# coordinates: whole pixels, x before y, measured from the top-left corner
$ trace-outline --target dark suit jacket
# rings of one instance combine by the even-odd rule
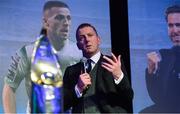
[[[101,67],[101,63],[103,60],[102,55],[101,57],[97,64],[95,65],[99,65],[97,67],[96,82],[95,95],[94,95],[97,99],[97,104],[101,112],[131,112],[131,109],[130,109],[132,101],[133,96],[133,92],[126,74],[124,67],[122,65],[123,74],[124,72],[124,77],[121,82],[117,85],[114,82],[114,80],[112,74],[103,68]],[[74,108],[71,110],[74,112],[80,112],[81,109],[77,109],[77,104],[83,102],[83,98],[77,98],[75,91],[75,85],[77,84],[78,80],[81,70],[81,63],[78,63],[74,65],[69,67],[66,69],[63,81],[64,91],[64,108],[65,110],[70,107]]]
[[[148,112],[159,112],[163,113],[164,112],[180,112],[180,107],[179,109],[180,103],[180,91],[178,90],[179,89],[180,89],[180,79],[178,79],[178,77],[173,74],[174,72],[175,67],[174,66],[176,62],[175,60],[178,59],[180,59],[180,57],[176,57],[173,49],[162,49],[159,51],[162,59],[158,66],[158,68],[155,74],[149,75],[146,68],[146,82],[149,95],[155,104],[154,106],[147,108]],[[178,63],[179,65],[180,68],[180,63]],[[144,110],[144,112],[147,112],[147,111]],[[178,89],[177,89],[174,88],[178,88]]]

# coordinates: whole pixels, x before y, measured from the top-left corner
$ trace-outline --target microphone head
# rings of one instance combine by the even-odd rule
[[[82,65],[81,70],[82,68],[83,73],[86,73],[86,65],[85,65],[87,61],[87,58],[83,57],[80,61]]]

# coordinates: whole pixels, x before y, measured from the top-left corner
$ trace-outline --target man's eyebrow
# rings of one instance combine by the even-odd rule
[[[180,23],[175,23],[176,26],[180,26]]]
[[[177,26],[180,26],[180,23],[168,23],[168,26],[175,26],[173,25]]]
[[[69,15],[66,16],[61,14],[59,14],[55,16],[55,19],[62,19],[66,17],[68,18],[66,19],[71,19],[71,16]]]

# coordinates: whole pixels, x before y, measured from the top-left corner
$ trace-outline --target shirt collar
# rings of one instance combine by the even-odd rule
[[[100,51],[94,55],[90,58],[95,64],[99,61],[101,55]]]

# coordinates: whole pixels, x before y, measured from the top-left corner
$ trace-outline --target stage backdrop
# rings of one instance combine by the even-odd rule
[[[0,93],[2,93],[2,90],[4,83],[4,76],[7,71],[8,66],[10,62],[11,55],[13,55],[17,49],[24,45],[29,43],[30,42],[34,41],[39,34],[42,26],[42,9],[44,4],[46,0],[0,0],[0,56]],[[111,49],[110,20],[109,9],[109,0],[61,0],[68,4],[71,10],[72,18],[72,23],[70,35],[70,39],[74,41],[75,41],[75,32],[78,25],[85,22],[90,23],[96,27],[98,32],[101,37],[101,47],[103,52],[109,54],[109,53]],[[17,112],[20,113],[25,113],[26,109],[26,105],[27,97],[23,82],[18,89],[16,93],[17,93],[16,97],[17,101]],[[4,112],[3,111],[2,102],[2,94],[0,96],[0,113]]]
[[[133,107],[134,113],[136,113],[149,106],[153,104],[152,100],[151,100],[147,91],[145,79],[145,69],[147,66],[147,60],[146,55],[148,52],[155,51],[162,48],[170,48],[172,45],[167,32],[167,25],[165,19],[164,12],[168,6],[175,4],[179,4],[180,2],[179,0],[128,0],[128,7],[129,29],[130,51],[131,70],[131,74],[132,86],[134,90],[134,94]]]

